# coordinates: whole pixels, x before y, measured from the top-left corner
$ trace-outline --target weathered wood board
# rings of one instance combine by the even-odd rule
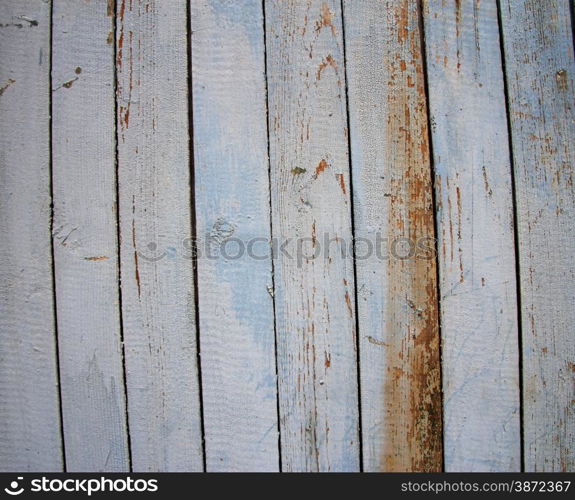
[[[573,340],[575,319],[575,193],[573,185],[573,173],[575,157],[575,117],[574,86],[575,66],[569,0],[548,0],[541,2],[519,0],[501,0],[501,13],[510,122],[511,126],[517,207],[517,230],[519,243],[523,371],[523,423],[525,471],[573,471],[575,467],[575,344]]]
[[[43,2],[26,0],[17,2],[0,2],[0,232],[2,243],[0,249],[0,471],[61,471],[63,466],[56,353],[50,225],[51,217],[50,200],[50,6]]]
[[[573,0],[169,0],[0,0],[0,440],[0,471],[519,471],[573,471],[575,467],[575,243],[573,171],[575,148]]]
[[[275,296],[279,378],[282,466],[285,471],[359,471],[358,386],[356,359],[355,291],[352,254],[350,188],[343,43],[340,2],[311,0],[307,2],[271,0],[265,4],[273,236],[279,241],[275,263]],[[282,252],[280,243],[289,243]],[[331,240],[328,254],[326,238]]]
[[[510,154],[496,0],[445,3],[439,0],[429,0],[424,3],[425,34],[436,192],[440,281],[443,369],[445,469],[449,471],[520,471],[521,463],[518,327]]]
[[[189,152],[187,16],[186,0],[162,2],[120,0],[117,4],[116,57],[118,85],[117,93],[118,169],[121,241],[121,280],[131,448],[133,471],[203,471],[203,461],[199,383],[198,379],[193,261],[191,257],[192,205],[190,186]]]
[[[279,467],[278,440],[277,392],[275,356],[272,262],[270,247],[270,213],[263,18],[261,1],[255,0],[240,3],[221,0],[204,0],[191,2],[191,16],[195,189],[198,248],[198,276],[201,359],[207,471],[277,471]]]
[[[74,0],[55,0],[53,6],[52,85],[52,136],[54,209],[53,236],[64,436],[67,471],[125,471],[129,469],[129,457],[124,386],[119,299],[117,239],[114,94],[114,47],[113,43],[114,13],[104,2],[78,2]]]
[[[418,2],[413,0],[373,2],[372,1],[344,1],[344,13],[349,93],[349,106],[356,244],[364,471],[440,471],[442,466],[441,384],[432,190],[424,75]]]

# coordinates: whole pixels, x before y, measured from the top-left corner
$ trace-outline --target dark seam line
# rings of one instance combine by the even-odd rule
[[[417,0],[418,17],[418,21],[420,32],[420,43],[422,60],[426,107],[430,173],[432,206],[433,214],[434,244],[436,265],[436,290],[437,318],[439,341],[439,362],[441,402],[440,423],[442,439],[442,453],[441,471],[445,473],[445,443],[444,420],[444,412],[443,369],[443,338],[442,333],[441,310],[440,266],[439,261],[439,225],[437,209],[437,202],[435,188],[436,182],[432,127],[431,119],[428,75],[427,58],[427,47],[425,33],[425,25],[423,11],[423,6],[421,0]]]
[[[120,334],[123,377],[125,425],[126,427],[127,440],[128,462],[129,471],[133,472],[132,463],[132,450],[129,421],[128,387],[127,376],[125,348],[122,291],[121,258],[121,239],[120,206],[119,169],[118,128],[118,80],[117,57],[117,1],[114,0],[113,10],[114,12],[112,24],[113,24],[113,78],[114,100],[114,114],[115,180],[116,212],[116,220],[117,270]]]
[[[360,336],[359,321],[358,298],[358,284],[356,258],[355,235],[355,219],[353,197],[354,199],[353,180],[352,158],[351,135],[351,130],[349,106],[349,97],[347,67],[346,37],[345,30],[345,16],[344,1],[340,0],[342,31],[342,47],[344,62],[345,104],[346,111],[347,133],[347,144],[349,175],[350,190],[350,216],[352,240],[354,287],[355,327],[356,370],[358,397],[358,428],[359,450],[359,468],[362,473],[364,469],[362,420],[361,387],[360,350]]]
[[[513,151],[513,139],[512,126],[510,114],[510,102],[508,84],[504,42],[504,35],[501,4],[500,0],[496,0],[497,6],[499,38],[501,57],[501,65],[503,81],[508,139],[509,157],[510,163],[511,189],[512,193],[514,240],[516,285],[517,307],[518,341],[518,356],[520,411],[520,450],[521,472],[525,472],[525,453],[524,444],[525,440],[524,431],[524,392],[523,369],[523,338],[522,315],[521,282],[520,249],[519,244],[517,198],[515,167],[516,164]]]
[[[270,243],[273,242],[272,200],[271,177],[270,133],[269,93],[268,86],[267,46],[265,0],[262,0],[262,23],[263,29],[264,63],[265,96],[266,116],[266,127],[267,147],[268,161],[267,159],[268,173],[268,193],[270,206],[269,225]],[[279,471],[282,472],[283,468],[282,457],[281,434],[280,394],[279,387],[278,351],[276,306],[275,295],[275,271],[273,249],[273,243],[270,248],[271,256],[272,303],[273,313],[274,335],[275,366],[276,376],[276,401],[277,421],[278,443],[278,462]]]
[[[197,375],[198,380],[200,420],[202,444],[202,459],[204,472],[207,472],[207,459],[205,429],[203,386],[200,349],[200,321],[199,298],[198,269],[197,232],[197,219],[195,201],[195,166],[194,153],[193,92],[192,59],[192,30],[190,1],[186,1],[186,6],[187,28],[187,39],[188,111],[188,122],[189,174],[190,205],[191,211],[192,255],[194,299],[195,307],[196,341]]]
[[[575,0],[570,0],[569,9],[571,26],[572,34],[572,40],[574,47],[574,52],[575,50]]]
[[[50,233],[51,249],[52,287],[52,293],[54,326],[55,356],[56,363],[60,420],[61,452],[63,471],[67,472],[64,424],[64,414],[63,410],[60,359],[60,346],[58,329],[57,299],[55,269],[54,228],[54,190],[53,167],[53,122],[52,118],[53,114],[53,101],[52,97],[53,91],[52,77],[53,59],[52,55],[53,51],[53,43],[54,9],[53,2],[50,2],[49,12],[50,18],[49,47],[50,45],[49,58],[49,76],[48,80],[49,102],[49,124],[48,128],[49,142],[49,180],[50,214],[49,229]]]

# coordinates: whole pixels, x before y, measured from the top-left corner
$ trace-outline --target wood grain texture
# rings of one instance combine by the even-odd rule
[[[203,462],[196,336],[193,264],[190,249],[192,218],[190,174],[188,106],[187,11],[186,0],[157,1],[143,0],[117,2],[116,57],[118,85],[117,100],[119,202],[120,206],[122,300],[132,461],[134,471],[203,471]]]
[[[356,352],[354,272],[351,251],[351,222],[350,185],[342,29],[340,1],[306,1],[265,1],[268,82],[273,235],[281,243],[288,242],[285,254],[278,245],[275,266],[275,293],[281,428],[282,464],[285,471],[351,471],[359,469],[358,402]],[[329,253],[326,247],[326,238],[331,239]]]
[[[276,370],[272,288],[272,264],[270,248],[270,213],[264,61],[264,39],[261,1],[202,0],[191,2],[192,58],[195,177],[198,248],[198,274],[200,330],[207,471],[277,471],[279,466]]]
[[[502,0],[501,10],[514,163],[520,264],[521,310],[523,349],[523,410],[525,469],[529,471],[575,471],[575,345],[573,341],[575,318],[575,196],[573,182],[575,153],[574,62],[572,32],[568,0],[549,0],[544,2]]]
[[[62,449],[60,429],[51,261],[50,212],[49,127],[50,4],[31,0],[17,2],[0,2],[0,232],[2,240],[0,253],[0,339],[0,471],[62,471]]]
[[[513,202],[507,120],[496,0],[445,2],[438,0],[426,0],[424,4],[424,14],[437,207],[443,363],[445,471],[519,471],[521,467],[520,433],[518,325],[513,223]]]
[[[116,209],[113,43],[109,42],[109,33],[113,31],[113,14],[104,2],[78,2],[74,0],[55,0],[53,4],[53,51],[52,55],[53,129],[54,250],[64,433],[67,471],[125,471],[129,468],[119,306]]]
[[[362,420],[364,471],[440,471],[442,464],[440,348],[439,341],[432,191],[422,50],[420,39],[418,1],[373,1],[344,1],[349,95],[350,125],[357,262],[358,313],[359,317]]]

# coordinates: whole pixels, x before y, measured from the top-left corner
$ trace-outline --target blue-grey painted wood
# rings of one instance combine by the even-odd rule
[[[436,186],[443,362],[445,469],[449,471],[519,471],[521,467],[518,328],[511,172],[503,75],[496,0],[445,3],[439,0],[426,0],[424,4],[424,14],[430,108]]]
[[[414,0],[391,1],[351,0],[344,2],[344,15],[349,96],[349,106],[356,244],[363,452],[364,471],[440,471],[442,466],[441,389],[436,270],[431,171],[428,138],[428,127],[418,2]]]
[[[125,471],[129,469],[119,303],[116,209],[114,87],[113,13],[104,2],[79,2],[75,0],[55,0],[53,4],[52,88],[53,94],[52,136],[54,212],[53,235],[64,435],[67,471]]]
[[[307,2],[273,0],[265,2],[273,237],[288,244],[284,253],[279,245],[275,265],[275,294],[280,405],[282,467],[287,471],[353,471],[359,469],[358,392],[356,359],[355,296],[353,264],[351,252],[351,213],[344,61],[340,2],[312,0]],[[331,239],[329,256],[325,238]]]
[[[117,1],[116,58],[118,88],[117,92],[118,170],[120,216],[122,301],[132,464],[134,471],[203,471],[203,461],[196,336],[193,264],[188,245],[192,228],[192,204],[190,186],[187,39],[187,0],[152,2],[145,0]]]
[[[234,2],[227,0],[195,0],[190,3],[191,12],[195,189],[197,218],[199,319],[207,471],[277,471],[279,466],[276,373],[275,362],[272,265],[270,247],[270,212],[267,146],[264,41],[261,1]]]
[[[50,224],[50,169],[49,129],[50,3],[31,0],[17,2],[0,2],[0,233],[2,241],[0,252],[0,469],[4,472],[43,471],[62,471],[62,445],[61,441],[52,280]]]
[[[501,0],[501,11],[515,178],[518,241],[519,245],[523,365],[523,413],[525,470],[530,471],[573,471],[575,467],[575,385],[573,381],[575,370],[575,344],[572,339],[575,320],[575,194],[573,183],[575,152],[575,116],[574,87],[575,67],[569,0],[548,0],[540,2],[525,0]]]

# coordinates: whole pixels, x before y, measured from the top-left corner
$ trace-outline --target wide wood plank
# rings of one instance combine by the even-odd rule
[[[25,0],[17,2],[0,2],[0,231],[2,242],[0,249],[0,339],[0,471],[62,471],[62,458],[52,281],[50,223],[50,156],[49,141],[50,7],[47,3],[34,0]]]
[[[445,470],[450,471],[520,471],[520,432],[518,327],[511,171],[497,7],[496,0],[450,2],[427,0],[424,4],[424,12],[430,108],[436,185],[443,363]]]
[[[351,222],[350,185],[341,9],[339,1],[294,1],[271,0],[265,2],[269,112],[273,236],[278,241],[275,265],[275,297],[278,346],[282,464],[285,471],[351,471],[359,469],[358,400],[356,353],[354,274],[351,251]],[[326,247],[326,239],[331,239],[329,251]]]
[[[360,349],[362,424],[364,471],[440,471],[442,464],[441,406],[441,384],[432,190],[422,52],[418,2],[414,0],[390,1],[350,0],[344,2],[349,94],[350,125],[357,264],[357,276]]]
[[[113,11],[103,2],[79,2],[75,0],[54,0],[53,5],[53,61],[52,76],[53,98],[53,131],[54,250],[64,432],[67,469],[71,471],[124,471],[129,469],[120,320],[118,278],[115,152]]]
[[[169,2],[129,1],[123,0],[117,3],[117,91],[118,168],[121,240],[121,281],[132,462],[134,471],[203,471],[203,461],[197,357],[193,265],[190,249],[192,222],[192,205],[190,189],[187,40],[187,0],[173,0]]]
[[[207,471],[277,471],[279,466],[277,404],[272,287],[273,283],[270,244],[270,210],[267,148],[264,43],[261,1],[200,0],[191,2],[195,189],[197,218],[199,311]]]
[[[575,387],[573,380],[575,369],[575,344],[572,339],[575,320],[575,194],[573,183],[575,152],[574,59],[569,0],[547,0],[543,2],[524,0],[501,0],[501,11],[514,164],[520,265],[521,308],[523,360],[523,410],[525,469],[529,471],[573,471],[575,467]]]

